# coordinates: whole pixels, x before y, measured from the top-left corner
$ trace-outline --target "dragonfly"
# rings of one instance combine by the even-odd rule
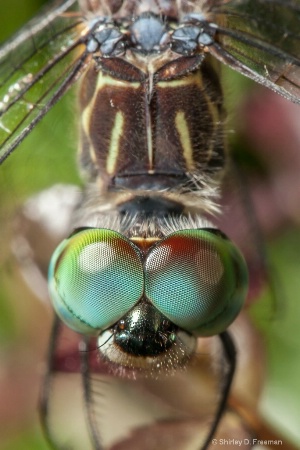
[[[112,448],[122,443],[133,448],[184,448],[207,449],[216,445],[238,445],[242,442],[245,448],[254,447],[264,435],[248,404],[240,402],[231,385],[236,365],[235,343],[227,329],[236,320],[246,298],[248,277],[245,260],[236,246],[226,237],[214,218],[220,211],[220,188],[227,164],[224,99],[219,75],[219,65],[226,65],[299,105],[299,2],[263,1],[152,1],[67,1],[56,3],[31,22],[3,47],[0,53],[0,157],[2,163],[15,156],[22,142],[74,84],[78,84],[78,113],[80,132],[80,165],[87,183],[83,196],[77,190],[61,190],[56,193],[57,215],[66,211],[65,195],[71,205],[70,220],[51,259],[49,274],[49,291],[56,313],[49,350],[48,365],[40,404],[41,418],[46,438],[54,448],[82,448],[75,437],[69,442],[56,431],[52,396],[60,373],[81,373],[83,394],[82,407],[86,412],[87,434],[92,449]],[[269,440],[269,448],[280,440],[274,433]],[[65,346],[71,334],[72,346]]]

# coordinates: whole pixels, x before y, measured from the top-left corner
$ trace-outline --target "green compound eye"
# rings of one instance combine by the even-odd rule
[[[122,317],[133,307],[143,294],[144,284],[143,268],[140,253],[136,246],[117,232],[105,229],[86,229],[75,234],[61,243],[54,252],[49,266],[49,285],[50,295],[55,309],[60,318],[71,328],[78,332],[93,334],[110,326]]]
[[[199,336],[210,336],[224,331],[232,322],[242,308],[247,293],[248,283],[248,277],[246,264],[241,254],[235,246],[223,236],[210,230],[183,230],[171,234],[151,249],[145,263],[145,294],[158,310],[179,327]]]

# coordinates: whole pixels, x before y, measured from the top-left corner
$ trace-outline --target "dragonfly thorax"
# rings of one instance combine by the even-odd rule
[[[199,51],[190,50],[174,51],[169,43],[170,37],[165,23],[160,17],[150,13],[145,13],[135,19],[123,36],[121,28],[104,28],[93,34],[99,45],[124,45],[121,53],[103,56],[101,48],[93,51],[93,61],[83,80],[80,94],[81,122],[81,165],[91,180],[101,180],[101,189],[105,191],[162,191],[175,189],[181,191],[188,186],[188,190],[198,190],[202,180],[206,177],[205,182],[211,183],[225,166],[225,150],[223,124],[224,116],[222,91],[218,78],[218,64],[214,61],[199,47]],[[197,27],[188,26],[188,31],[182,28],[173,33],[177,46],[191,41],[193,33],[197,38]]]

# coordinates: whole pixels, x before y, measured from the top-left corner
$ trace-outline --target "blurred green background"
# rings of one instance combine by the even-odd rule
[[[8,255],[8,250],[2,235],[0,261],[2,271],[0,297],[0,405],[0,450],[46,449],[39,428],[35,410],[35,405],[47,342],[47,337],[50,325],[50,312],[28,293],[22,284],[19,289],[12,273],[14,264]],[[284,307],[279,309],[281,315],[273,320],[267,320],[270,315],[270,297],[267,292],[254,307],[252,314],[263,334],[267,349],[267,362],[268,372],[266,386],[262,401],[262,414],[291,439],[300,446],[300,254],[300,234],[296,224],[291,223],[280,234],[268,241],[268,246],[272,262],[280,276],[284,294]],[[8,219],[14,210],[31,194],[57,182],[79,183],[75,167],[76,133],[66,132],[66,123],[73,123],[73,112],[68,99],[54,108],[46,118],[0,169],[0,209],[1,231],[7,230]],[[0,15],[1,19],[0,38],[1,42],[28,20],[44,2],[40,0],[0,0]],[[247,89],[253,89],[253,84],[246,81],[238,75],[230,74],[226,81],[235,86],[230,102],[234,105],[241,101]],[[32,401],[29,394],[34,395]],[[12,384],[7,383],[8,378]]]
[[[70,105],[68,98],[53,108],[47,121],[38,125],[37,130],[0,169],[0,217],[2,236],[0,243],[1,286],[0,293],[0,450],[45,450],[49,448],[41,434],[37,412],[37,405],[40,385],[46,357],[52,314],[48,307],[32,296],[16,270],[14,260],[10,256],[7,236],[12,233],[10,219],[22,202],[32,194],[58,182],[75,183],[79,182],[76,170],[76,128],[72,127],[74,114]],[[1,19],[0,40],[2,42],[29,20],[46,2],[39,0],[0,0],[0,15]],[[70,123],[70,131],[66,131],[66,123]]]

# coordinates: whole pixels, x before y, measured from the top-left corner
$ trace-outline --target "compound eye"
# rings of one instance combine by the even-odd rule
[[[247,267],[243,257],[236,247],[220,233],[209,230],[182,230],[172,234],[153,247],[147,257],[145,264],[145,293],[148,298],[160,312],[181,328],[199,336],[208,336],[220,333],[226,329],[236,317],[243,305],[247,293],[248,283]]]
[[[96,334],[100,330],[109,327],[127,313],[138,301],[143,293],[144,285],[143,268],[140,253],[136,246],[125,237],[114,231],[106,229],[86,229],[75,234],[61,243],[54,252],[49,266],[49,291],[55,309],[60,318],[71,328],[80,333]]]

